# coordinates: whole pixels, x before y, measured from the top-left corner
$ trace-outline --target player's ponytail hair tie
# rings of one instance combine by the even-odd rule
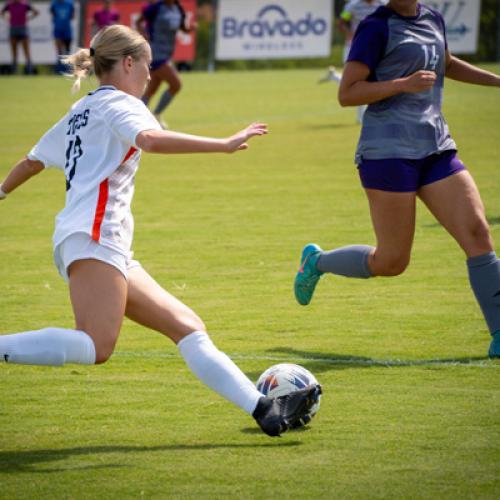
[[[89,50],[90,57],[94,57],[95,55],[95,49],[92,47],[90,47]]]

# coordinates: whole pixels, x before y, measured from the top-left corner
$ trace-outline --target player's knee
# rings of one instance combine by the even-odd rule
[[[95,344],[96,358],[95,364],[102,364],[109,360],[112,355],[113,354],[116,342],[116,339],[110,339],[112,338],[98,341],[94,341]]]
[[[492,242],[489,227],[487,221],[483,218],[479,218],[470,229],[469,234],[470,245],[473,251],[478,252],[487,252],[492,251]]]
[[[182,88],[182,83],[179,81],[172,81],[169,87],[169,93],[172,95],[179,93]]]
[[[197,315],[193,313],[193,316],[186,322],[187,324],[187,330],[190,330],[190,332],[197,331],[206,331],[206,327],[203,321]]]
[[[410,257],[406,255],[396,255],[385,259],[380,263],[379,269],[377,274],[381,276],[396,276],[402,274],[407,268],[409,264]]]

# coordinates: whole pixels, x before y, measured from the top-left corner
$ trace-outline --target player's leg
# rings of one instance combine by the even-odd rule
[[[118,336],[124,312],[127,290],[126,279],[115,267],[100,261],[87,259],[73,262],[69,268],[69,282],[71,299],[75,316],[76,325],[75,330],[51,327],[40,330],[23,332],[15,334],[0,336],[0,355],[2,360],[10,363],[21,364],[60,366],[66,363],[88,364],[101,363],[107,360],[111,354]]]
[[[10,37],[10,42],[12,58],[12,72],[15,73],[17,72],[18,58],[18,41],[17,37],[13,36]]]
[[[165,290],[141,267],[137,266],[130,269],[128,273],[128,294],[126,310],[126,316],[138,323],[159,332],[168,337],[178,346],[179,351],[192,371],[208,386],[250,414],[253,412],[261,395],[252,383],[227,356],[218,350],[207,335],[205,326],[201,319],[188,307]]]
[[[464,251],[467,257],[467,264],[470,283],[484,316],[493,339],[490,351],[491,356],[500,357],[500,261],[495,254],[493,244],[480,195],[473,179],[465,169],[453,175],[425,185],[419,191],[419,196],[436,218],[453,237]]]
[[[29,74],[33,73],[32,72],[32,67],[30,51],[29,37],[28,36],[24,36],[22,40],[22,46],[25,58],[26,63],[26,67],[25,72]]]
[[[395,276],[403,273],[409,264],[415,228],[416,206],[416,194],[412,192],[405,192],[401,193],[384,191],[373,189],[365,189],[369,202],[371,217],[376,237],[376,248],[368,256],[367,263],[369,272],[373,276]]]
[[[178,73],[174,66],[170,63],[166,63],[156,70],[163,81],[167,82],[168,88],[163,92],[153,114],[158,117],[169,105],[174,97],[181,89],[181,81]]]
[[[142,98],[141,98],[144,103],[148,105],[150,100],[154,95],[157,91],[163,80],[157,70],[152,70],[150,73],[151,79],[148,84],[144,94]]]
[[[128,294],[126,316],[138,323],[166,335],[177,344],[180,353],[193,373],[210,388],[239,407],[247,413],[254,416],[263,430],[270,435],[277,435],[287,429],[291,423],[304,415],[318,395],[312,388],[297,395],[282,408],[283,400],[273,401],[263,397],[254,385],[227,355],[217,349],[207,334],[205,326],[199,317],[189,308],[162,288],[143,268],[138,266],[128,270]]]
[[[127,281],[124,275],[115,267],[99,260],[88,259],[74,261],[69,268],[69,275],[70,295],[74,313],[77,330],[85,332],[92,339],[95,346],[96,364],[104,363],[112,355],[118,337],[125,312],[127,297]]]
[[[56,59],[55,68],[54,66],[55,73],[62,73],[64,70],[64,66],[61,61],[61,57],[64,53],[63,48],[63,42],[61,38],[56,37],[55,36],[54,41],[56,52]]]
[[[366,188],[366,193],[369,203],[372,222],[374,229],[377,243],[376,247],[365,245],[351,245],[324,252],[315,245],[309,245],[304,248],[301,259],[301,264],[296,276],[294,287],[296,299],[302,305],[306,305],[310,302],[319,278],[325,273],[329,273],[352,278],[369,278],[373,276],[394,276],[402,273],[408,265],[410,258],[415,226],[416,196],[415,192],[395,192]]]
[[[71,50],[72,37],[67,37],[63,39],[63,46],[64,54],[69,54]]]

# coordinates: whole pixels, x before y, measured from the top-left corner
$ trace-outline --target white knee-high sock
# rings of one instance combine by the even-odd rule
[[[178,344],[180,353],[193,373],[210,388],[251,415],[255,409],[258,401],[263,395],[257,390],[255,386],[227,355],[217,349],[209,337],[205,332],[196,331],[183,338]]]
[[[24,332],[20,333],[0,336],[0,361],[5,361],[9,363],[36,365],[61,366],[66,363],[87,364],[95,364],[96,356],[94,342],[84,331],[49,327],[41,330]]]

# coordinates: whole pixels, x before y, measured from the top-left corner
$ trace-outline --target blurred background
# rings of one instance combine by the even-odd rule
[[[339,29],[339,18],[347,2],[341,0],[198,0],[181,0],[188,23],[196,29],[188,33],[179,31],[174,58],[179,70],[211,71],[219,69],[243,69],[317,67],[332,65],[341,66],[344,37]],[[113,2],[98,0],[59,0],[45,1],[9,0],[1,4],[2,12],[0,19],[0,72],[4,75],[16,73],[43,74],[61,70],[54,38],[55,11],[70,16],[71,32],[70,50],[80,47],[88,47],[90,38],[97,29],[96,13],[104,9],[115,13],[115,21],[134,27],[141,12],[148,4],[148,0],[117,0]],[[500,0],[434,0],[425,2],[442,13],[447,25],[448,39],[452,52],[471,62],[500,61]],[[27,67],[21,39],[18,48],[18,64],[13,67],[12,22],[23,22],[13,18],[11,5],[28,4],[26,19],[26,39],[31,55],[31,65]]]

